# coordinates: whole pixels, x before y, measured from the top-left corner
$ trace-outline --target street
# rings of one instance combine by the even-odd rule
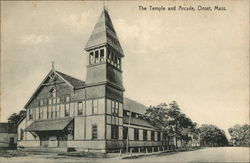
[[[109,154],[109,158],[98,158],[74,157],[70,156],[58,155],[55,153],[51,153],[31,154],[27,156],[22,155],[14,157],[8,158],[4,158],[0,155],[0,163],[13,162],[70,162],[249,162],[249,148],[245,147],[219,147],[215,148],[207,148],[191,151],[171,153],[164,153],[156,155],[148,156],[141,157],[132,159],[121,159],[118,154]]]

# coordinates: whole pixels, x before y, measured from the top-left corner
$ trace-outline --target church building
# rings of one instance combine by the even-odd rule
[[[88,52],[88,60],[86,81],[79,80],[71,76],[58,71],[53,67],[35,91],[25,106],[27,113],[26,117],[19,123],[17,131],[18,133],[18,147],[25,148],[66,151],[72,150],[79,151],[95,151],[106,152],[123,149],[144,150],[160,150],[163,144],[162,142],[163,135],[154,128],[143,116],[147,107],[133,100],[124,97],[124,90],[122,75],[122,61],[125,56],[107,10],[104,8],[84,49]]]

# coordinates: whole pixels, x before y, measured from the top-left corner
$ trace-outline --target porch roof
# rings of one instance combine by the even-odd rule
[[[149,122],[149,121],[133,117],[131,117],[130,123],[131,125],[135,125],[145,127],[154,128]],[[129,124],[129,117],[128,116],[124,116],[123,119],[123,123],[128,124]]]
[[[65,129],[67,126],[73,119],[72,117],[66,117],[68,118],[51,119],[41,120],[35,121],[26,128],[25,127],[25,131],[34,131],[32,132],[41,131],[59,131]]]

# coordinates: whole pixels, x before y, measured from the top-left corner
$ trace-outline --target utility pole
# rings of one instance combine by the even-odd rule
[[[127,134],[127,139],[126,152],[126,153],[130,152],[128,151],[129,147],[129,131],[131,120],[131,116],[132,112],[130,110],[129,119],[129,124]]]

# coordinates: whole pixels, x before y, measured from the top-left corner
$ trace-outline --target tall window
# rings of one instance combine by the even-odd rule
[[[55,98],[56,96],[56,89],[53,89],[52,92],[52,97]]]
[[[33,109],[30,108],[29,111],[29,120],[32,120],[33,119],[32,112],[33,114]]]
[[[22,129],[20,129],[20,140],[23,140],[24,136],[24,130]]]
[[[135,128],[134,129],[134,140],[139,140],[139,129]]]
[[[43,117],[43,108],[39,108],[39,119],[42,119]]]
[[[78,106],[78,115],[83,115],[83,106],[82,102],[79,102],[77,108]]]
[[[66,104],[65,111],[65,117],[69,116],[70,108],[70,104]]]
[[[123,127],[123,140],[126,140],[128,135],[128,127]]]
[[[147,141],[147,130],[143,130],[143,141]]]
[[[120,70],[121,66],[121,61],[119,57],[118,58],[117,62],[117,66]]]
[[[98,100],[93,100],[92,114],[97,114],[98,112]]]
[[[107,48],[107,60],[110,64],[111,60],[111,54],[109,50]]]
[[[119,115],[119,103],[117,102],[115,102],[115,114],[118,115]]]
[[[154,135],[155,135],[154,131],[151,131],[151,141],[154,141]]]
[[[48,106],[47,114],[47,118],[51,118],[51,106]]]
[[[158,131],[157,136],[158,141],[161,141],[161,133],[159,132]]]
[[[101,49],[100,52],[100,62],[104,62],[105,61],[104,50],[105,49]]]
[[[118,139],[119,132],[119,128],[118,125],[111,125],[111,139]]]
[[[97,139],[97,125],[93,124],[95,125],[92,125],[92,140]]]
[[[90,57],[89,61],[90,59],[90,64],[93,64],[94,62],[94,56],[93,52],[90,52]]]
[[[44,102],[42,98],[39,102],[39,106],[43,106],[44,104]]]
[[[95,51],[95,63],[99,63],[99,51],[97,51],[99,50]]]
[[[51,118],[55,118],[56,117],[55,113],[56,114],[55,106],[52,106],[52,113]]]
[[[56,107],[56,117],[60,117],[60,109],[58,104]]]

